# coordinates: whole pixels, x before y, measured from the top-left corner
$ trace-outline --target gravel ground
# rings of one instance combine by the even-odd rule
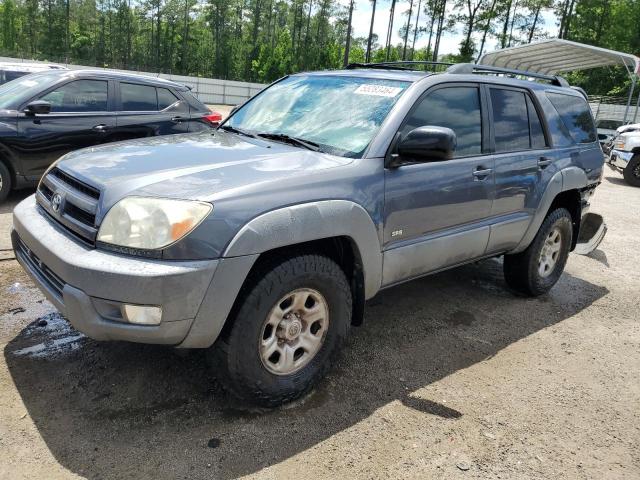
[[[640,288],[640,190],[625,185],[618,174],[608,172],[593,201],[593,209],[604,214],[610,229],[600,249],[588,256],[571,255],[565,274],[549,294],[536,299],[519,298],[505,289],[499,260],[484,261],[390,289],[368,303],[365,326],[355,329],[338,365],[308,398],[286,408],[263,412],[244,410],[223,393],[205,367],[201,352],[180,355],[172,349],[132,344],[95,342],[74,331],[54,311],[13,260],[0,260],[0,474],[0,478],[183,479],[251,477],[258,478],[447,478],[562,478],[597,479],[640,479],[640,331],[637,299]],[[26,193],[19,193],[0,209],[0,250],[8,248],[9,210]]]

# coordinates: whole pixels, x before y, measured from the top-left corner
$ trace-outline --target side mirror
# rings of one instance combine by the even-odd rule
[[[456,148],[457,141],[455,133],[449,128],[434,126],[423,126],[413,129],[399,141],[397,146],[398,158],[395,164],[418,162],[441,161],[451,159]]]
[[[51,111],[51,103],[41,100],[37,100],[27,104],[23,112],[28,115],[45,114],[49,114]]]

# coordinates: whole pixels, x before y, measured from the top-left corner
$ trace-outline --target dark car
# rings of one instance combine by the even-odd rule
[[[0,202],[4,199],[11,189],[34,185],[49,166],[62,155],[73,150],[110,142],[145,137],[184,133],[208,129],[216,125],[219,118],[189,92],[189,87],[162,79],[122,73],[91,70],[54,70],[27,75],[0,86]]]

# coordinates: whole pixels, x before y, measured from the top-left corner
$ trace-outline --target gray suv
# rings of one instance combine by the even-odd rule
[[[214,370],[232,393],[249,403],[271,406],[295,399],[309,390],[328,370],[353,325],[362,324],[365,301],[384,288],[482,258],[503,256],[507,285],[524,295],[541,295],[554,286],[578,240],[602,239],[604,225],[592,225],[587,212],[589,199],[602,178],[603,156],[586,99],[561,78],[467,64],[452,65],[440,75],[412,70],[396,64],[354,66],[346,70],[296,74],[277,81],[240,107],[216,131],[128,141],[80,150],[64,156],[45,173],[35,194],[15,207],[12,239],[17,259],[74,327],[95,339],[164,344],[182,348],[206,348]]]

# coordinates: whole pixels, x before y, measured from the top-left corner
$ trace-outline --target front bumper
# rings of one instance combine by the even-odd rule
[[[614,149],[613,148],[606,159],[607,164],[615,169],[624,170],[628,164],[631,159],[633,158],[634,154],[633,152],[628,152]]]
[[[47,297],[75,328],[96,340],[124,340],[137,342],[176,345],[185,341],[208,291],[213,287],[212,280],[220,260],[190,261],[162,261],[127,257],[90,248],[72,238],[60,227],[42,213],[31,195],[14,209],[12,241],[17,260],[35,281]],[[127,323],[121,316],[119,306],[123,303],[162,306],[162,319],[159,325],[150,326]]]

